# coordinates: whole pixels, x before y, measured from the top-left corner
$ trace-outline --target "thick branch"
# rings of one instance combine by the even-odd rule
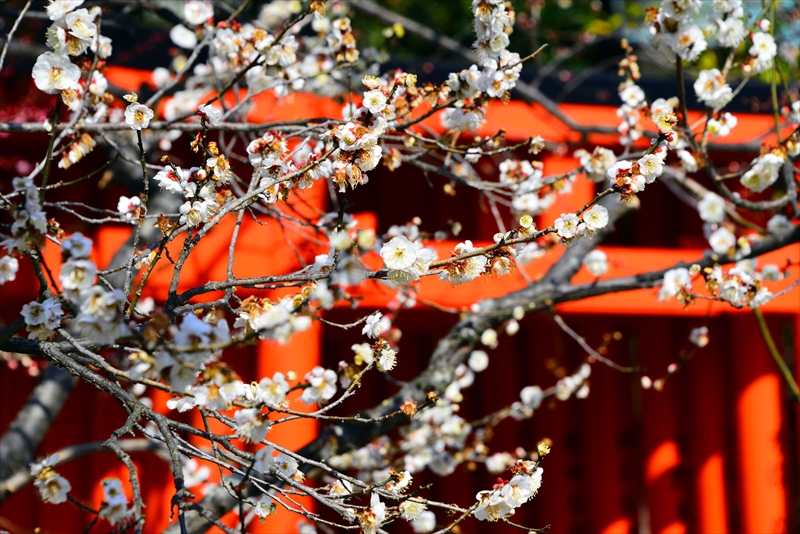
[[[4,480],[20,469],[27,469],[28,464],[33,460],[33,454],[45,436],[57,414],[63,406],[76,383],[75,379],[65,370],[50,364],[45,369],[39,383],[31,393],[26,403],[0,441],[0,480]],[[3,499],[3,491],[0,489],[0,503]]]

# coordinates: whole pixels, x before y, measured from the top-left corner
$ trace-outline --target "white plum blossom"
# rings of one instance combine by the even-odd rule
[[[749,54],[755,58],[754,70],[757,74],[765,71],[772,67],[772,63],[777,51],[777,46],[773,37],[769,33],[763,32],[756,32],[752,37],[752,45],[749,50]]]
[[[736,244],[736,238],[732,232],[725,227],[721,227],[712,233],[709,237],[709,243],[712,249],[715,252],[719,254],[727,254],[735,248]]]
[[[378,88],[364,93],[363,105],[369,110],[369,112],[376,115],[380,113],[386,108],[387,102],[387,97]]]
[[[234,420],[236,424],[236,434],[246,442],[261,442],[265,437],[271,424],[268,418],[260,416],[260,409],[253,408],[239,410],[234,413]]]
[[[698,100],[703,101],[707,106],[715,109],[719,109],[729,102],[732,97],[732,89],[726,82],[724,77],[718,69],[709,69],[700,72],[697,79],[694,84],[694,89],[697,96]]]
[[[257,388],[259,399],[267,405],[276,407],[281,405],[285,401],[286,395],[291,387],[286,381],[284,374],[280,372],[276,372],[272,379],[265,377],[259,383]]]
[[[660,300],[663,301],[670,297],[677,296],[681,290],[691,290],[691,277],[688,269],[680,267],[675,269],[668,270],[664,275],[663,283],[658,295]]]
[[[72,490],[71,485],[68,480],[59,474],[54,473],[49,478],[36,478],[34,484],[38,489],[43,502],[53,504],[59,504],[67,501],[67,494]]]
[[[488,472],[495,474],[499,474],[505,471],[508,467],[514,463],[514,459],[512,455],[507,452],[498,452],[486,458],[485,464]]]
[[[178,167],[173,168],[169,167],[166,169],[158,172],[154,177],[154,179],[162,190],[176,194],[184,194],[184,188],[191,174],[191,171],[185,171]]]
[[[273,460],[273,470],[287,478],[292,477],[297,472],[299,465],[298,461],[294,458],[284,453],[279,453]]]
[[[608,269],[607,257],[605,253],[599,250],[595,249],[584,256],[583,265],[596,277],[602,276]]]
[[[10,281],[14,281],[19,268],[19,263],[17,259],[11,256],[3,256],[0,260],[0,285]]]
[[[222,115],[222,110],[217,108],[210,105],[199,105],[199,111],[203,113],[208,119],[209,123],[213,126],[218,125],[221,119]]]
[[[104,494],[104,502],[99,511],[98,515],[107,521],[112,525],[117,525],[125,522],[131,517],[132,509],[128,509],[128,501],[122,489],[122,482],[118,479],[104,479],[102,483]]]
[[[521,399],[524,404],[532,409],[537,409],[541,404],[544,398],[543,390],[538,386],[527,386],[521,390],[520,395]]]
[[[468,360],[468,364],[471,370],[477,373],[484,371],[488,367],[489,363],[489,358],[486,352],[481,350],[476,350],[471,352]]]
[[[98,270],[93,262],[86,260],[70,260],[62,265],[60,277],[60,281],[63,288],[68,291],[79,292],[82,290],[89,289],[94,283]]]
[[[458,130],[473,131],[479,128],[484,119],[483,112],[478,109],[467,111],[461,108],[447,108],[441,114],[441,120],[444,127],[449,130]]]
[[[121,502],[127,504],[128,501],[123,489],[121,480],[116,478],[107,478],[101,481],[101,485],[103,489],[104,499],[106,503],[117,503]]]
[[[396,363],[396,357],[397,351],[387,347],[382,349],[379,355],[377,362],[377,368],[380,372],[384,372],[389,371],[393,369]]]
[[[644,176],[647,184],[653,183],[657,177],[663,173],[663,162],[662,158],[655,154],[649,154],[644,156],[637,161],[641,175]]]
[[[65,21],[70,33],[77,38],[85,41],[89,41],[95,38],[97,31],[97,26],[93,21],[94,17],[87,9],[82,8],[71,12],[65,16]]]
[[[30,476],[35,477],[34,484],[38,489],[43,502],[53,504],[59,504],[67,501],[67,495],[71,490],[71,486],[67,479],[55,472],[54,468],[58,460],[58,455],[51,455],[53,456],[43,458],[30,465]]]
[[[50,52],[46,52],[38,56],[37,60],[33,68],[32,74],[36,87],[43,92],[50,94],[54,94],[60,91],[77,87],[80,76],[80,70],[78,66],[73,64],[66,55],[60,55]]]
[[[707,126],[707,129],[710,134],[720,137],[727,136],[738,123],[738,118],[727,112],[722,114],[716,119],[709,119]]]
[[[770,218],[767,224],[767,229],[770,233],[778,235],[790,232],[794,229],[794,226],[786,216],[782,214],[777,214]]]
[[[374,360],[374,352],[372,348],[369,344],[365,343],[351,345],[353,346],[350,348],[355,352],[356,358],[356,364],[363,364],[367,365],[371,364]]]
[[[712,192],[707,192],[699,202],[698,205],[698,211],[702,220],[713,224],[723,222],[726,213],[725,210],[726,205],[724,199],[720,196]]]
[[[674,32],[662,32],[657,35],[663,44],[667,46],[672,52],[676,54],[683,60],[691,63],[695,61],[699,56],[703,52],[707,49],[708,45],[701,28],[694,23],[680,22]]]
[[[186,3],[183,13],[185,20],[191,25],[195,26],[205,24],[208,20],[213,18],[213,8],[210,2],[198,0],[191,0]]]
[[[478,507],[474,510],[473,514],[476,519],[483,521],[496,521],[508,517],[514,513],[514,506],[505,499],[499,490],[492,491],[483,491],[477,494],[476,497],[480,503]]]
[[[737,48],[747,35],[747,31],[741,18],[729,16],[724,20],[720,18],[716,21],[717,26],[716,35],[717,40],[721,46],[728,48]]]
[[[411,527],[416,534],[426,534],[434,531],[436,527],[436,517],[433,511],[425,510],[420,513],[418,517],[411,522]]]
[[[125,121],[132,129],[137,130],[146,129],[149,125],[150,120],[154,117],[154,111],[142,104],[134,102],[128,105],[124,113]]]
[[[194,32],[181,24],[177,24],[170,30],[169,35],[172,42],[179,47],[186,49],[192,49],[198,44],[197,38]]]
[[[407,521],[413,521],[419,518],[426,509],[425,505],[421,503],[409,500],[403,502],[399,505],[399,509],[401,513],[401,518]]]
[[[71,11],[83,4],[84,0],[51,0],[46,7],[47,14],[50,20],[57,21],[63,18]]]
[[[335,371],[317,366],[304,376],[309,385],[303,391],[300,400],[309,405],[315,403],[323,403],[329,400],[336,394],[337,386],[336,384],[337,378]]]
[[[23,306],[21,313],[29,333],[30,339],[48,339],[61,324],[61,318],[64,314],[61,303],[51,297],[46,299],[40,303],[36,301],[31,302]]]
[[[588,231],[591,233],[595,232],[603,228],[608,224],[609,218],[608,212],[606,208],[598,204],[596,204],[583,213],[583,223]]]
[[[768,288],[762,286],[758,289],[756,293],[748,303],[750,307],[754,309],[764,305],[773,298],[773,294],[769,290]]]
[[[620,97],[625,104],[633,108],[639,106],[645,99],[644,91],[637,85],[630,83],[625,88],[620,91]]]
[[[701,4],[700,0],[663,0],[661,6],[661,13],[666,17],[677,21],[684,22],[691,19],[692,16],[698,11]]]
[[[108,37],[100,35],[95,39],[93,39],[90,48],[93,52],[97,54],[101,59],[107,59],[112,53],[112,40]]]
[[[388,269],[397,270],[404,270],[409,268],[413,265],[417,258],[416,253],[412,244],[407,237],[401,235],[394,238],[387,243],[385,243],[381,249],[380,254],[384,262]]]
[[[263,519],[276,512],[277,508],[274,503],[270,502],[270,498],[266,495],[262,495],[259,499],[254,509],[254,512],[256,516]]]
[[[124,218],[124,219],[129,221],[138,216],[138,212],[141,205],[141,200],[138,196],[131,197],[121,196],[118,202],[117,210]]]
[[[554,226],[556,229],[559,236],[565,239],[571,239],[577,235],[579,222],[578,216],[573,213],[565,213],[554,221]]]
[[[708,327],[702,326],[704,327],[694,328],[691,332],[689,338],[690,342],[697,346],[701,348],[706,346],[709,342]]]
[[[488,328],[482,332],[480,339],[482,344],[489,347],[494,348],[497,346],[498,338],[497,332],[494,329]]]
[[[370,338],[377,338],[384,332],[389,329],[390,325],[388,318],[384,317],[379,311],[366,318],[365,325],[362,330],[362,334],[366,335]]]

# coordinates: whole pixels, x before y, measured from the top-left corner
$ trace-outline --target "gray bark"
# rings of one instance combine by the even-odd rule
[[[53,421],[76,384],[77,379],[67,371],[50,363],[45,369],[39,383],[31,393],[26,403],[0,440],[0,481],[4,480],[22,468],[26,468],[33,459],[33,455],[45,436]],[[3,486],[0,486],[0,503],[5,499]]]

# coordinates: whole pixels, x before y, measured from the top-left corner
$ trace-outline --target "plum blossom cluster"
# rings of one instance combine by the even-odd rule
[[[214,142],[209,142],[208,147],[208,157],[203,167],[194,167],[187,169],[171,165],[156,174],[154,178],[162,190],[174,194],[183,196],[184,202],[179,209],[180,216],[179,224],[193,228],[208,222],[213,216],[217,214],[224,199],[221,189],[227,184],[232,176],[229,163],[225,156],[220,154]]]
[[[646,154],[636,161],[621,160],[614,164],[607,172],[608,181],[620,192],[622,199],[630,199],[637,193],[644,191],[646,185],[653,183],[664,171],[664,161],[667,155],[669,146],[668,141],[656,139],[651,147]]]
[[[617,162],[617,158],[612,150],[598,146],[590,153],[583,149],[579,149],[574,153],[574,157],[579,159],[580,164],[588,179],[594,182],[601,182],[606,178],[606,174],[611,167]]]
[[[103,489],[104,501],[101,506],[98,515],[107,521],[113,526],[119,525],[124,523],[132,517],[133,510],[128,508],[128,500],[123,489],[121,480],[114,478],[108,478],[101,481],[101,485]]]
[[[180,325],[170,325],[156,341],[163,345],[151,356],[140,353],[132,358],[133,368],[139,376],[150,376],[157,378],[163,373],[169,376],[170,387],[176,393],[181,394],[194,384],[199,374],[208,370],[209,364],[214,363],[231,339],[227,321],[213,313],[208,313],[202,318],[190,313],[182,317]]]
[[[101,122],[108,114],[108,106],[114,99],[107,91],[108,83],[102,72],[102,62],[89,74],[89,62],[80,67],[73,63],[70,56],[81,56],[90,49],[101,60],[107,59],[112,52],[111,39],[99,34],[97,19],[100,13],[100,7],[80,8],[84,0],[52,0],[46,7],[47,14],[52,23],[46,33],[46,42],[51,51],[39,55],[32,71],[32,77],[37,88],[48,94],[60,94],[63,103],[73,112],[86,112],[86,121],[90,123]],[[62,159],[60,165],[65,168],[79,160],[94,147],[94,142],[84,133]]]
[[[703,270],[707,288],[709,292],[736,307],[748,306],[752,308],[758,308],[770,300],[773,295],[763,282],[767,280],[776,281],[781,275],[776,265],[767,265],[760,271],[756,271],[754,261],[741,261],[724,273],[720,267],[708,268]]]
[[[117,289],[108,289],[100,285],[95,285],[98,271],[96,266],[89,258],[93,244],[91,239],[77,232],[61,242],[64,261],[61,268],[60,280],[65,297],[69,298],[79,311],[73,322],[79,328],[82,335],[99,346],[108,345],[130,333],[129,327],[122,313],[123,305],[127,302],[124,293]]]
[[[4,239],[0,243],[9,253],[15,250],[24,251],[34,246],[41,246],[44,242],[44,237],[48,230],[48,223],[46,215],[43,209],[42,202],[38,188],[34,185],[32,177],[19,177],[12,180],[13,191],[21,200],[12,207],[12,216],[14,220],[10,228],[10,235],[0,234]]]
[[[704,102],[706,106],[716,109],[720,109],[726,105],[732,98],[732,91],[721,72],[717,69],[709,69],[700,72],[697,79],[694,84],[694,89],[697,96],[698,100]]]
[[[640,138],[642,134],[642,130],[639,124],[641,116],[641,109],[645,104],[645,96],[644,92],[632,79],[628,79],[619,86],[619,96],[623,103],[617,111],[617,115],[622,119],[622,123],[617,127],[620,134],[620,143],[624,145],[629,145]]]
[[[663,0],[661,5],[655,13],[650,15],[652,22],[650,29],[662,50],[668,51],[677,56],[683,61],[692,62],[696,60],[702,52],[709,47],[701,28],[692,21],[693,16],[698,13],[701,4],[700,0]]]
[[[512,207],[516,214],[535,216],[545,211],[555,200],[555,192],[544,193],[544,185],[542,181],[543,173],[543,163],[535,161],[531,162],[524,160],[508,159],[500,163],[499,167],[500,175],[499,179],[501,184],[507,184],[513,192]],[[562,192],[568,192],[568,182],[559,182]]]
[[[330,178],[340,192],[346,191],[348,184],[351,189],[368,182],[367,172],[374,170],[381,161],[383,150],[378,140],[396,120],[399,109],[408,105],[406,100],[402,98],[410,91],[415,91],[416,76],[397,71],[394,76],[385,76],[380,78],[373,76],[366,76],[361,80],[367,90],[363,94],[362,106],[353,110],[346,108],[344,118],[347,121],[329,132],[329,138],[336,143],[336,148],[331,155],[334,161]]]
[[[329,463],[338,470],[355,469],[359,479],[377,484],[384,484],[388,478],[394,477],[395,481],[386,484],[385,488],[395,495],[403,491],[411,480],[411,475],[427,468],[441,476],[449,475],[464,461],[478,459],[477,448],[470,445],[468,441],[474,430],[466,420],[457,414],[460,403],[463,399],[462,391],[474,383],[476,373],[486,368],[488,359],[483,351],[475,351],[470,358],[470,364],[459,364],[452,381],[441,398],[436,399],[434,406],[418,412],[416,405],[408,400],[402,408],[403,412],[412,417],[411,424],[401,430],[402,438],[395,446],[384,436],[359,449],[332,457]],[[412,522],[422,517],[425,506],[400,505],[401,517]],[[403,466],[404,471],[399,473],[390,467],[399,465]],[[363,350],[359,346],[357,352]]]
[[[772,68],[774,59],[777,53],[777,45],[772,35],[768,33],[769,25],[769,21],[762,21],[755,32],[750,35],[752,44],[748,51],[749,55],[748,60],[743,63],[742,68],[745,73],[762,73]]]
[[[537,233],[532,218],[550,208],[559,192],[568,192],[578,171],[596,183],[605,179],[628,201],[663,173],[668,151],[673,150],[689,173],[704,165],[704,154],[693,138],[680,139],[675,98],[647,102],[633,49],[625,42],[626,57],[619,65],[625,80],[619,87],[623,156],[603,147],[575,151],[580,170],[546,179],[542,162],[509,158],[499,164],[499,188],[519,227],[495,235],[494,244],[480,249],[467,239],[455,246],[452,259],[440,263],[417,219],[376,239],[374,230],[361,230],[346,210],[303,221],[330,250],[294,273],[305,286],[298,294],[273,299],[256,296],[229,298],[225,305],[236,317],[232,333],[222,307],[187,313],[140,313],[132,320],[125,316],[127,294],[111,287],[91,259],[92,241],[78,232],[61,241],[60,298],[44,294],[21,310],[31,339],[50,340],[61,326],[100,347],[131,342],[114,357],[126,362],[133,394],[140,397],[148,381],[162,381],[174,395],[166,406],[181,413],[197,407],[231,415],[215,414],[233,433],[223,438],[256,444],[254,457],[233,448],[223,451],[253,465],[246,476],[266,474],[325,501],[355,527],[371,534],[400,517],[416,532],[434,531],[437,517],[424,503],[408,494],[413,475],[426,469],[445,477],[466,462],[484,462],[492,474],[511,469],[511,477],[478,494],[471,515],[482,521],[504,520],[537,494],[543,480],[539,461],[549,451],[488,454],[492,423],[469,421],[461,409],[465,391],[490,364],[485,350],[472,350],[464,362],[446,371],[443,390],[391,407],[410,419],[395,440],[385,435],[353,451],[321,455],[332,469],[356,471],[357,480],[330,470],[327,487],[302,489],[301,457],[262,445],[275,422],[269,414],[289,410],[289,392],[296,391],[307,406],[326,407],[306,416],[313,418],[339,403],[333,401],[342,387],[346,399],[367,369],[387,373],[396,367],[401,332],[391,325],[399,308],[415,306],[416,280],[432,271],[442,280],[456,285],[484,276],[501,276],[556,247],[558,239],[531,240],[554,232],[565,246],[594,237],[611,222],[606,207],[592,202],[587,209],[563,213],[551,227]],[[507,50],[515,16],[508,1],[472,0],[478,63],[449,76],[445,84],[417,86],[415,76],[398,70],[379,76],[370,54],[359,52],[346,8],[334,1],[328,18],[323,2],[274,1],[261,6],[259,18],[249,24],[215,19],[215,6],[206,0],[189,0],[169,37],[181,50],[208,50],[207,59],[189,71],[184,53],[178,51],[170,68],[154,71],[153,82],[173,98],[152,109],[128,94],[128,107],[111,113],[137,131],[147,129],[158,111],[169,120],[200,120],[191,148],[204,154],[198,167],[182,168],[170,162],[154,178],[161,190],[180,198],[179,216],[158,218],[164,245],[185,229],[189,239],[202,237],[231,208],[230,198],[254,215],[276,213],[290,196],[321,181],[336,195],[365,184],[381,161],[391,169],[436,158],[439,141],[411,131],[413,109],[426,103],[454,136],[442,164],[462,179],[479,159],[491,154],[483,146],[501,147],[502,136],[477,138],[467,149],[457,145],[458,135],[480,128],[489,100],[507,101],[521,74],[522,58]],[[388,279],[397,293],[388,316],[376,311],[344,329],[358,325],[367,342],[352,344],[354,358],[331,369],[318,365],[301,377],[289,370],[247,384],[220,359],[223,349],[260,338],[286,343],[293,334],[310,329],[315,314],[345,299],[356,308],[360,297],[346,292],[369,276]],[[59,97],[74,114],[87,112],[86,122],[104,120],[112,101],[101,63],[71,60],[90,49],[102,60],[111,53],[110,40],[98,35],[100,9],[77,9],[84,0],[54,0],[48,6],[50,51],[40,56],[32,73],[38,89]],[[734,202],[710,192],[701,197],[697,207],[713,252],[741,261],[733,269],[673,269],[665,273],[658,298],[693,301],[692,279],[702,275],[711,298],[756,309],[773,297],[765,283],[784,276],[775,264],[758,269],[749,257],[753,238],[736,237]],[[655,39],[679,61],[695,61],[713,34],[721,45],[734,48],[752,40],[744,66],[745,73],[763,72],[774,64],[775,43],[764,24],[748,36],[740,1],[713,0],[710,30],[703,31],[692,19],[699,12],[700,0],[665,0],[650,14]],[[335,118],[278,126],[251,141],[241,130],[220,146],[246,145],[247,160],[210,141],[207,133],[223,121],[239,121],[266,89],[281,97],[300,90],[332,95],[348,89],[351,76],[365,86]],[[17,202],[10,236],[3,235],[6,250],[25,252],[44,243],[50,224],[44,215],[42,193],[28,177],[13,181]],[[562,401],[588,397],[591,367],[587,362],[546,389],[528,385],[499,418],[527,419],[549,396]],[[703,135],[726,136],[738,119],[720,111],[733,97],[726,70],[703,69],[694,85],[696,97],[710,109]],[[782,147],[761,154],[742,175],[741,184],[758,194],[775,183],[792,150]],[[119,479],[105,479],[99,515],[115,527],[134,517]],[[30,471],[45,502],[66,501],[70,483],[54,471],[55,457],[35,463]],[[96,144],[88,133],[66,132],[59,167],[67,168],[84,158]],[[472,333],[471,342],[488,350],[497,346],[500,327],[513,336],[525,312],[521,306],[499,325]],[[643,156],[631,156],[631,145],[643,135],[642,118],[646,112],[658,130],[657,138]],[[273,514],[283,490],[250,501],[248,520]],[[118,212],[128,222],[143,221],[144,197],[120,197]],[[199,105],[209,91],[242,81],[248,86],[235,99]],[[583,257],[583,265],[595,278],[606,274],[610,264],[605,253],[596,249]],[[19,267],[15,257],[0,257],[0,284],[14,279]],[[138,140],[162,137],[158,147],[166,152],[180,132],[140,132]],[[796,227],[783,215],[775,215],[766,228],[780,236]],[[379,252],[383,269],[370,274],[368,252]],[[370,494],[369,504],[348,504],[349,493]],[[236,178],[237,162],[250,163],[252,176]],[[530,140],[530,153],[542,151],[545,143],[539,136]],[[707,342],[707,331],[691,335],[698,347]],[[507,240],[531,237],[514,249]]]
[[[336,372],[330,369],[326,369],[320,366],[316,366],[304,376],[308,386],[303,391],[300,400],[309,405],[316,403],[321,405],[326,403],[332,399],[336,393],[337,389],[337,376]]]
[[[458,73],[451,73],[446,83],[446,88],[455,99],[455,107],[446,109],[441,116],[442,123],[448,129],[469,131],[477,129],[483,121],[484,111],[481,100],[485,98],[508,98],[509,91],[514,88],[521,72],[522,62],[519,54],[508,51],[509,37],[513,27],[514,15],[512,11],[508,11],[507,4],[498,0],[474,0],[472,6],[475,17],[474,25],[477,39],[474,45],[481,63],[482,71],[476,64]]]
[[[191,1],[184,6],[184,19],[189,28],[179,23],[171,30],[170,36],[174,43],[183,49],[195,49],[199,37],[210,38],[212,54],[209,63],[195,68],[190,87],[209,82],[215,75],[225,80],[246,67],[246,83],[252,95],[271,88],[282,96],[293,90],[310,90],[328,94],[341,90],[345,76],[334,68],[338,63],[358,61],[359,56],[349,19],[341,17],[332,20],[326,17],[323,2],[312,2],[309,9],[315,13],[310,27],[317,33],[301,38],[296,35],[300,28],[287,23],[304,15],[299,2],[274,2],[264,5],[257,20],[245,23],[220,21],[215,23],[213,8],[209,2]],[[188,91],[185,95],[187,100],[199,98]],[[341,12],[341,7],[333,7],[333,13]],[[284,32],[284,24],[289,30]]]
[[[538,467],[538,462],[520,460],[511,469],[514,476],[509,480],[498,479],[492,490],[482,491],[476,495],[479,504],[473,513],[475,518],[484,521],[495,521],[512,516],[517,508],[534,497],[541,486],[542,482],[543,468]]]
[[[238,316],[233,328],[243,327],[246,334],[252,333],[256,334],[262,339],[273,339],[285,344],[294,333],[307,330],[311,325],[311,317],[298,313],[303,306],[303,294],[292,297],[287,297],[274,303],[267,299],[260,299],[256,297],[249,297],[243,301],[238,311]]]
[[[457,413],[465,396],[461,393],[475,383],[475,374],[485,370],[489,362],[484,351],[473,351],[468,364],[461,364],[456,368],[453,379],[434,406],[416,413],[409,425],[401,431],[403,438],[399,443],[404,469],[410,473],[417,473],[427,468],[439,476],[446,476],[452,473],[461,462],[476,458],[476,448],[470,446],[472,437],[476,437],[472,425]]]
[[[487,266],[489,262],[488,258],[482,254],[477,254],[466,258],[449,261],[442,272],[439,274],[439,278],[454,284],[466,283],[475,279],[486,272]],[[472,241],[468,240],[456,245],[454,252],[456,257],[473,253],[480,249],[473,247]]]
[[[696,264],[691,270],[684,268],[671,269],[665,273],[663,283],[658,295],[662,301],[669,297],[676,297],[682,304],[687,305],[697,297],[692,291],[692,279],[693,275],[701,274],[705,280],[705,286],[712,298],[728,302],[735,307],[748,306],[752,308],[760,307],[774,296],[764,282],[781,280],[783,274],[779,268],[773,264],[765,265],[761,270],[756,269],[756,260],[741,260],[733,267],[724,272],[720,266],[708,267],[701,270]]]
[[[40,302],[33,301],[23,306],[21,313],[28,331],[30,339],[47,340],[55,336],[55,330],[61,326],[61,321],[64,314],[61,303],[51,297]]]
[[[742,176],[740,181],[743,186],[752,191],[757,193],[763,191],[777,181],[780,175],[781,170],[787,158],[787,153],[779,148],[771,151],[757,158],[752,161],[750,167]]]
[[[747,35],[747,31],[744,25],[743,17],[744,13],[741,0],[717,0],[712,3],[712,11],[711,15],[712,23],[706,29],[709,34],[716,36],[717,41],[722,47],[729,48],[736,48],[743,42]]]
[[[732,129],[738,124],[738,120],[735,116],[728,112],[720,113],[716,118],[709,119],[707,123],[707,131],[712,135],[719,137],[723,137],[729,135]]]
[[[608,224],[609,218],[607,209],[599,204],[596,204],[582,213],[581,219],[575,213],[564,213],[554,221],[554,227],[558,235],[566,245],[572,244],[575,238],[586,237],[591,238],[595,233],[603,228]]]
[[[591,366],[587,363],[583,363],[573,374],[565,376],[558,381],[555,386],[545,390],[537,385],[526,386],[520,392],[520,400],[512,403],[510,415],[515,419],[520,420],[530,418],[541,405],[545,398],[552,396],[561,401],[565,401],[572,397],[583,399],[588,397],[590,390],[588,380],[591,374]],[[499,465],[500,456],[493,459],[493,465],[498,469],[490,468],[490,472],[501,472]],[[487,458],[487,468],[491,467]],[[511,457],[502,456],[506,460]]]

